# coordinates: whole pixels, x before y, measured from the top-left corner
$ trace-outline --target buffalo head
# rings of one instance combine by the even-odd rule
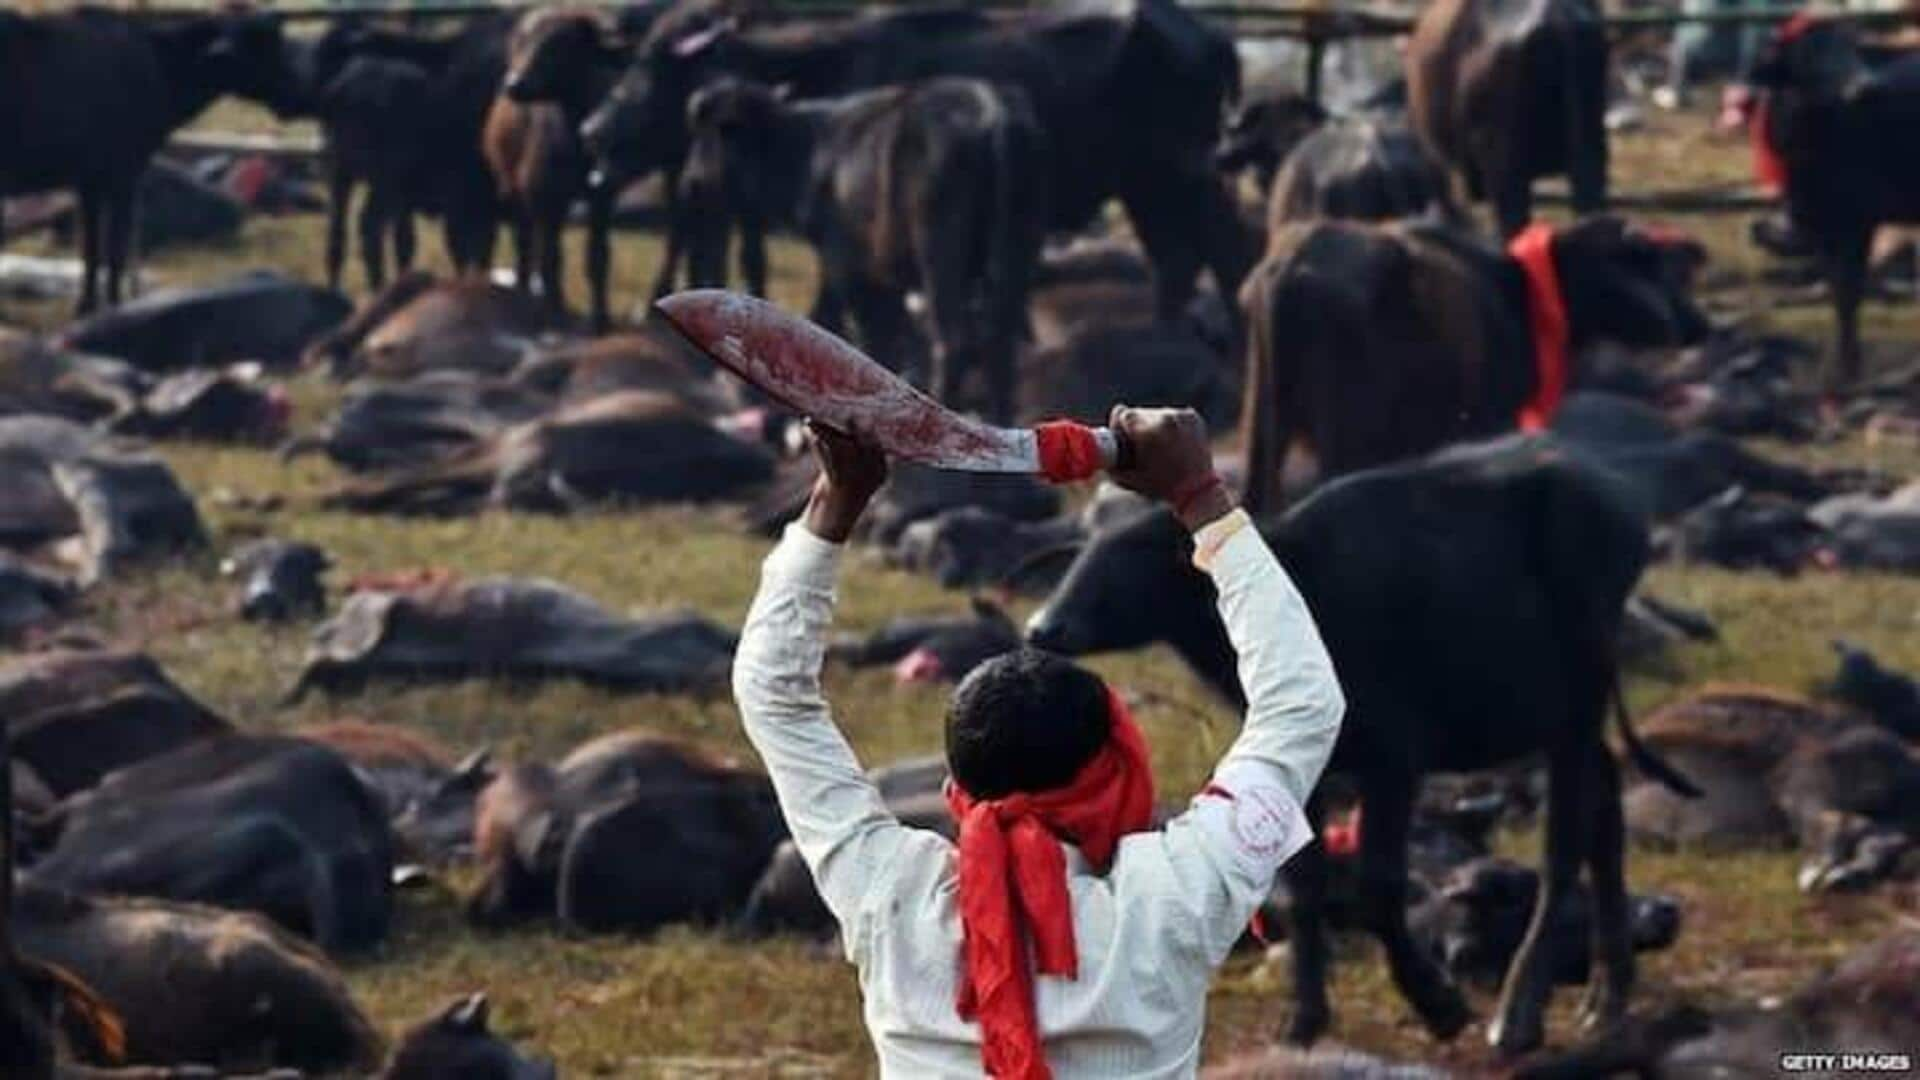
[[[1690,345],[1704,340],[1712,327],[1692,297],[1693,276],[1706,260],[1705,248],[1694,239],[1665,230],[1633,228],[1617,218],[1603,216],[1586,219],[1556,231],[1553,243],[1553,257],[1566,305],[1572,339],[1576,345],[1606,340],[1636,349]]]

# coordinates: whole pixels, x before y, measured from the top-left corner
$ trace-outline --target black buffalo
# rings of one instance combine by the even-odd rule
[[[1249,323],[1249,367],[1243,422],[1248,461],[1247,504],[1254,510],[1277,507],[1284,456],[1297,436],[1309,444],[1324,478],[1425,453],[1453,441],[1511,431],[1522,408],[1535,398],[1554,359],[1531,333],[1529,282],[1519,260],[1459,230],[1423,223],[1384,227],[1331,221],[1288,225],[1271,233],[1267,254],[1242,287],[1241,302]],[[1641,347],[1686,343],[1704,336],[1708,323],[1690,297],[1690,274],[1701,253],[1696,245],[1666,243],[1608,217],[1557,229],[1548,246],[1565,314],[1569,357],[1594,340],[1612,340]]]
[[[1866,291],[1868,264],[1875,228],[1884,223],[1920,223],[1920,151],[1911,140],[1890,134],[1912,129],[1920,119],[1920,56],[1906,56],[1878,65],[1847,24],[1815,20],[1779,34],[1758,58],[1749,77],[1767,101],[1762,137],[1784,166],[1786,202],[1795,230],[1812,241],[1832,292],[1837,322],[1836,356],[1826,375],[1829,392],[1854,383],[1863,373],[1857,311]]]
[[[118,772],[60,806],[56,845],[31,871],[34,881],[66,891],[116,893],[195,902],[260,913],[331,951],[365,950],[385,939],[391,916],[392,839],[383,807],[339,754],[314,742],[280,736],[230,735],[201,739]]]
[[[1501,234],[1511,236],[1525,226],[1532,216],[1532,184],[1537,177],[1567,175],[1576,211],[1587,214],[1604,208],[1607,197],[1608,144],[1605,125],[1608,42],[1597,6],[1586,0],[1440,0],[1423,10],[1405,52],[1410,113],[1413,126],[1432,155],[1450,169],[1463,200],[1491,200]]]
[[[694,94],[689,105],[692,148],[683,184],[710,191],[737,216],[797,231],[813,244],[825,271],[815,321],[838,330],[840,304],[850,305],[871,353],[897,359],[907,349],[906,295],[917,289],[926,299],[932,354],[926,382],[935,399],[958,405],[967,379],[983,380],[985,412],[1004,422],[1014,413],[1014,346],[1024,324],[1028,282],[1046,226],[1048,161],[1043,136],[1025,92],[977,79],[940,78],[824,99],[785,100],[770,86],[733,79],[720,80]]]
[[[1623,1015],[1635,972],[1628,930],[1618,772],[1602,736],[1608,703],[1619,703],[1614,649],[1625,603],[1649,558],[1646,523],[1608,479],[1539,441],[1513,440],[1339,480],[1261,530],[1306,597],[1341,678],[1350,707],[1329,770],[1351,776],[1367,814],[1361,854],[1370,929],[1385,943],[1396,983],[1436,1034],[1450,1037],[1469,1020],[1463,996],[1410,937],[1405,920],[1408,828],[1419,777],[1432,770],[1479,770],[1544,752],[1550,772],[1544,889],[1509,977],[1492,1039],[1510,1052],[1538,1045],[1553,976],[1544,941],[1583,866],[1590,870],[1596,898],[1595,954],[1604,973],[1594,999],[1596,1016],[1607,1021]],[[1188,539],[1171,514],[1155,513],[1096,537],[1028,628],[1030,642],[1073,655],[1170,643],[1209,685],[1239,699],[1231,650],[1207,580],[1187,563]],[[1290,1034],[1311,1041],[1329,1024],[1323,911],[1326,870],[1319,847],[1304,850],[1286,869],[1296,904],[1295,979],[1299,1001]],[[1620,708],[1621,732],[1635,761],[1683,790],[1691,786],[1642,752]],[[1318,831],[1324,807],[1318,792],[1306,808]]]
[[[1004,16],[953,8],[871,14],[830,24],[739,28],[731,2],[684,0],[653,23],[636,62],[584,128],[590,145],[621,172],[638,173],[681,161],[687,152],[686,103],[715,75],[737,75],[773,85],[788,84],[801,96],[827,96],[939,76],[969,76],[1017,86],[1028,94],[1053,152],[1049,203],[1053,227],[1078,228],[1112,197],[1122,201],[1157,270],[1158,310],[1169,319],[1182,311],[1203,263],[1226,289],[1239,282],[1253,254],[1210,160],[1225,102],[1238,92],[1239,66],[1230,40],[1169,0],[1139,0],[1118,11],[1052,10]]]

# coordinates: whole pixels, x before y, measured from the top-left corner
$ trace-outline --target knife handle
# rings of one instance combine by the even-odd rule
[[[1109,471],[1131,469],[1134,463],[1134,456],[1131,444],[1123,433],[1108,427],[1095,427],[1093,431],[1094,438],[1098,446],[1103,470]]]

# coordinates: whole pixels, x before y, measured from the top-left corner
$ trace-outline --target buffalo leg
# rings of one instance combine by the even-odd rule
[[[1472,1017],[1463,996],[1428,955],[1414,942],[1406,922],[1408,879],[1407,850],[1417,776],[1396,771],[1390,775],[1370,777],[1362,792],[1366,826],[1362,836],[1361,865],[1364,903],[1368,927],[1384,947],[1395,984],[1436,1038],[1446,1040],[1456,1035]]]
[[[108,192],[103,210],[106,277],[106,297],[109,304],[118,304],[123,298],[124,280],[131,248],[134,225],[135,183],[130,181]]]
[[[357,236],[364,275],[370,290],[377,291],[385,285],[385,236],[389,214],[387,196],[378,186],[370,184],[361,206],[357,222]]]
[[[768,260],[766,250],[764,222],[756,215],[743,214],[738,217],[740,240],[738,259],[746,290],[752,295],[764,297],[767,293]]]
[[[1195,280],[1203,263],[1188,220],[1178,203],[1178,192],[1163,184],[1124,194],[1122,201],[1153,269],[1156,293],[1156,319],[1167,323],[1179,319],[1195,293]]]
[[[652,289],[652,299],[657,300],[673,292],[691,224],[688,220],[689,210],[679,190],[679,170],[674,169],[665,171],[662,188],[662,199],[666,222],[665,250]]]
[[[523,208],[515,207],[512,211],[511,227],[514,246],[514,262],[515,288],[523,292],[531,293],[533,289],[533,227],[530,215]]]
[[[412,270],[416,258],[416,235],[413,208],[402,202],[394,207],[392,226],[396,273],[403,274]]]
[[[1589,995],[1583,1022],[1592,1029],[1607,1028],[1625,1017],[1635,977],[1635,960],[1632,946],[1625,875],[1624,828],[1618,767],[1604,745],[1594,747],[1587,794],[1591,807],[1592,828],[1588,861],[1593,902],[1595,956],[1598,963],[1590,980]]]
[[[1325,850],[1318,839],[1308,843],[1285,865],[1284,872],[1292,901],[1289,940],[1293,971],[1295,1008],[1285,1037],[1289,1043],[1308,1046],[1326,1033],[1333,1017],[1327,989],[1331,952],[1327,929],[1326,909],[1328,868]],[[1316,838],[1320,835],[1325,808],[1317,788],[1304,808]]]
[[[324,258],[327,285],[330,289],[339,290],[345,257],[346,235],[346,220],[352,185],[350,176],[343,169],[333,168],[328,178],[329,198]]]
[[[558,316],[564,316],[566,310],[563,257],[565,221],[567,206],[563,203],[557,207],[546,207],[533,228],[539,266],[540,284],[548,309]]]
[[[589,284],[592,327],[595,333],[606,333],[611,325],[609,292],[611,259],[610,242],[611,195],[603,190],[590,193],[587,202],[588,216],[585,262]]]
[[[1496,1018],[1488,1031],[1488,1040],[1504,1054],[1519,1054],[1539,1046],[1544,1036],[1544,1015],[1553,984],[1551,928],[1560,919],[1575,885],[1583,860],[1589,826],[1583,781],[1589,769],[1589,744],[1555,747],[1550,755],[1548,806],[1541,885],[1528,931],[1509,968]]]
[[[920,373],[919,356],[910,320],[907,316],[903,297],[899,292],[859,282],[847,283],[844,289],[860,331],[861,340],[867,351],[891,369],[913,376]]]
[[[1823,238],[1822,263],[1832,296],[1836,319],[1836,353],[1828,369],[1825,391],[1831,395],[1857,382],[1862,373],[1863,358],[1858,329],[1859,309],[1864,296],[1872,231],[1848,228]]]
[[[82,263],[82,282],[81,293],[77,306],[77,313],[84,315],[97,308],[99,296],[99,277],[102,258],[102,196],[97,190],[83,189],[78,194],[79,244]]]

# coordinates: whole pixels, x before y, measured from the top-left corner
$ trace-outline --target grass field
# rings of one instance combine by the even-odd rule
[[[460,924],[454,884],[406,896],[393,940],[348,970],[358,998],[390,1031],[463,991],[490,990],[501,1030],[554,1056],[569,1076],[860,1076],[872,1070],[851,969],[829,951],[794,943],[740,946],[694,931],[643,940],[573,938],[545,929],[481,936]],[[748,601],[765,544],[742,536],[724,513],[668,510],[558,518],[492,515],[450,522],[401,521],[315,512],[308,497],[333,479],[324,463],[283,466],[261,451],[170,445],[163,450],[199,497],[220,551],[259,534],[313,540],[334,555],[339,580],[363,571],[443,566],[464,574],[508,573],[550,576],[621,610],[686,605],[736,625]],[[726,698],[616,696],[569,684],[511,693],[476,684],[280,706],[305,649],[305,629],[267,630],[235,621],[212,556],[93,593],[79,621],[110,640],[151,651],[191,690],[247,728],[272,729],[352,716],[421,728],[460,751],[485,741],[509,758],[554,755],[597,733],[635,727],[673,733],[731,753],[748,752]],[[1796,892],[1791,853],[1727,856],[1636,851],[1630,865],[1633,886],[1680,895],[1687,920],[1677,947],[1644,962],[1642,1000],[1750,997],[1781,991],[1854,944],[1920,914],[1914,895],[1811,899]],[[1842,633],[1908,668],[1920,668],[1920,580],[1864,575],[1781,578],[1663,567],[1650,580],[1659,595],[1706,609],[1722,626],[1722,642],[1683,649],[1670,679],[1635,678],[1629,694],[1642,709],[1702,679],[1745,680],[1804,690],[1831,669],[1827,640]],[[1094,667],[1124,686],[1157,691],[1143,714],[1164,791],[1193,791],[1236,724],[1168,654],[1097,660]],[[1339,1040],[1381,1053],[1448,1063],[1470,1073],[1490,1067],[1478,1026],[1449,1047],[1432,1045],[1392,989],[1372,943],[1345,942],[1335,992]],[[937,748],[942,693],[894,686],[887,675],[833,672],[828,687],[862,759],[872,764]],[[1740,145],[1709,134],[1705,116],[1688,114],[1619,140],[1615,184],[1639,190],[1740,177]],[[312,277],[320,268],[317,219],[255,219],[234,246],[149,259],[147,269],[168,282],[204,281],[236,268],[267,264]],[[1286,965],[1250,955],[1232,960],[1215,985],[1208,1058],[1272,1039],[1290,1010]],[[900,612],[959,609],[965,598],[858,559],[843,585],[843,625],[862,629]],[[1737,288],[1719,298],[1762,324],[1825,337],[1824,308],[1770,309],[1764,294]],[[1911,351],[1920,335],[1912,308],[1873,308],[1866,323],[1878,363]],[[1739,239],[1744,218],[1680,220],[1710,240],[1720,266],[1747,273],[1759,264]],[[616,289],[626,303],[638,298],[658,250],[651,237],[624,236],[617,242]],[[775,298],[798,306],[811,290],[811,259],[785,243],[776,248]],[[1820,454],[1915,472],[1913,457],[1848,443]],[[316,380],[298,386],[302,424],[327,410],[337,390]],[[235,509],[226,495],[287,494],[287,509],[271,514]],[[45,326],[60,315],[54,305],[11,306],[1,316]],[[1555,1040],[1571,1038],[1572,993],[1554,1014]],[[1502,845],[1530,862],[1536,838],[1515,834]]]

